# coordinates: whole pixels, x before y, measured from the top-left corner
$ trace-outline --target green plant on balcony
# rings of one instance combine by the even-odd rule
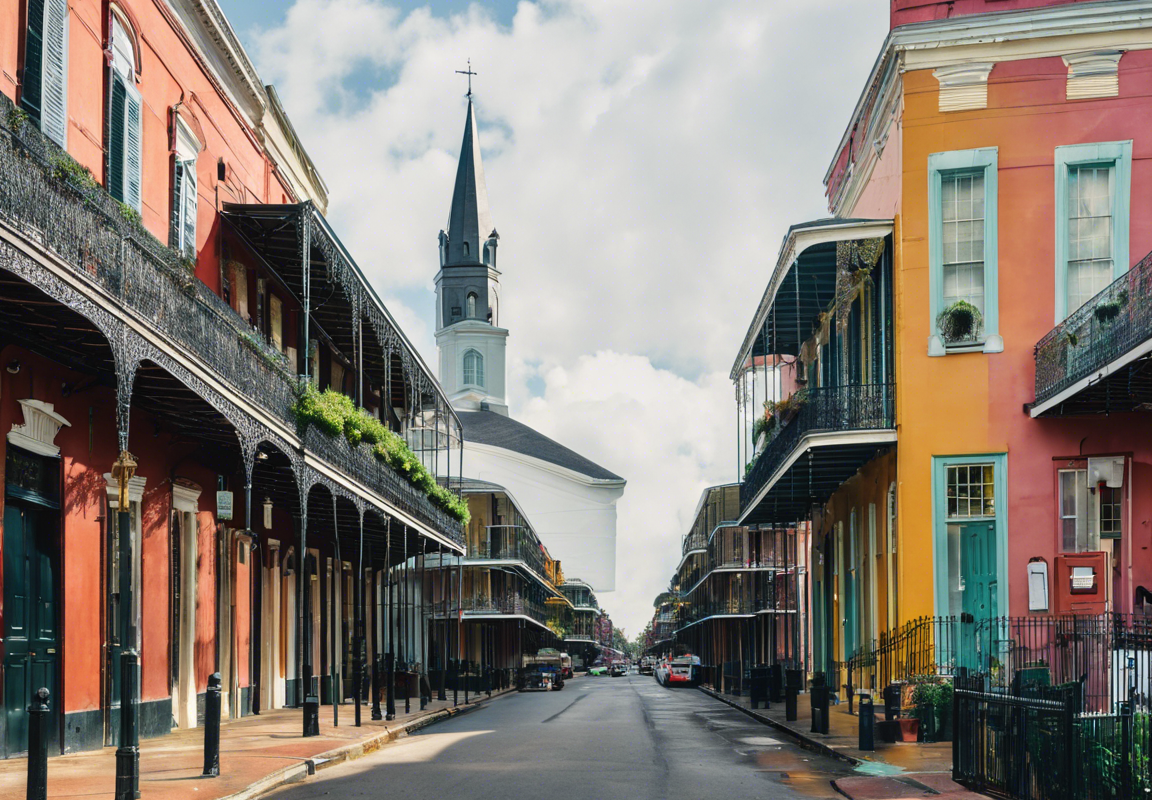
[[[1093,310],[1093,314],[1096,320],[1102,324],[1109,324],[1120,315],[1123,305],[1119,296],[1117,299],[1103,302],[1095,306]],[[1126,301],[1126,292],[1124,298]]]
[[[954,343],[974,339],[978,334],[983,322],[982,315],[978,308],[964,300],[959,300],[946,307],[938,316],[936,322],[941,336],[946,343]]]
[[[347,395],[330,389],[320,392],[310,383],[305,383],[299,391],[292,411],[302,431],[311,425],[324,434],[331,437],[342,435],[351,446],[368,445],[377,460],[389,466],[415,487],[424,492],[432,503],[466,526],[471,519],[467,504],[446,488],[438,484],[435,478],[424,466],[420,459],[400,437],[363,409],[357,409]]]
[[[799,411],[807,402],[807,393],[803,391],[798,391],[775,403],[775,408],[776,416],[781,417],[781,424],[789,420],[796,415]]]
[[[86,195],[98,189],[98,183],[89,169],[77,162],[66,153],[61,151],[52,153],[49,158],[52,177],[71,185],[82,193]]]
[[[768,433],[775,427],[776,419],[774,414],[766,412],[766,414],[757,418],[753,425],[753,442],[757,441],[762,433]]]
[[[30,116],[22,109],[13,105],[8,111],[7,120],[9,128],[15,132],[19,133],[21,128],[30,122]]]

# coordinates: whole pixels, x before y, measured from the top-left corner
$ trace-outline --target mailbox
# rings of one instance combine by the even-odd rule
[[[1062,613],[1100,614],[1107,611],[1109,598],[1108,555],[1103,551],[1060,555],[1055,558],[1055,579],[1053,583],[1055,594],[1055,612]]]
[[[1036,558],[1027,564],[1027,583],[1029,595],[1029,611],[1036,612],[1048,612],[1050,607],[1048,565],[1042,558]]]

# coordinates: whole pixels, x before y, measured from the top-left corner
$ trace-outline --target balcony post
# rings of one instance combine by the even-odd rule
[[[363,589],[364,563],[363,555],[364,547],[363,526],[364,510],[361,506],[359,510],[359,538],[356,573],[357,578],[354,582],[354,610],[355,615],[352,634],[353,652],[353,684],[355,700],[354,719],[355,727],[361,727],[361,706],[363,690],[364,648]]]
[[[304,362],[303,374],[307,382],[312,381],[311,363],[312,365],[310,332],[311,296],[310,262],[311,242],[311,206],[308,202],[300,207],[298,233],[301,250],[300,255],[303,283],[302,347],[301,352]]]

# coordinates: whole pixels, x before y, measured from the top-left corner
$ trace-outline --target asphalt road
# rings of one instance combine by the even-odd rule
[[[740,797],[783,798],[838,797],[829,781],[851,771],[845,763],[802,750],[763,725],[694,689],[664,689],[648,676],[631,675],[622,678],[580,677],[558,692],[514,694],[400,740],[363,759],[325,771],[307,782],[278,791],[274,799],[390,797],[437,800],[602,800],[613,797],[646,800]]]

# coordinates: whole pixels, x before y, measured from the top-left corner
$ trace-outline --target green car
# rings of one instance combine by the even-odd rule
[[[607,668],[602,666],[597,667],[593,667],[589,669],[588,674],[592,676],[604,676],[608,674]]]

